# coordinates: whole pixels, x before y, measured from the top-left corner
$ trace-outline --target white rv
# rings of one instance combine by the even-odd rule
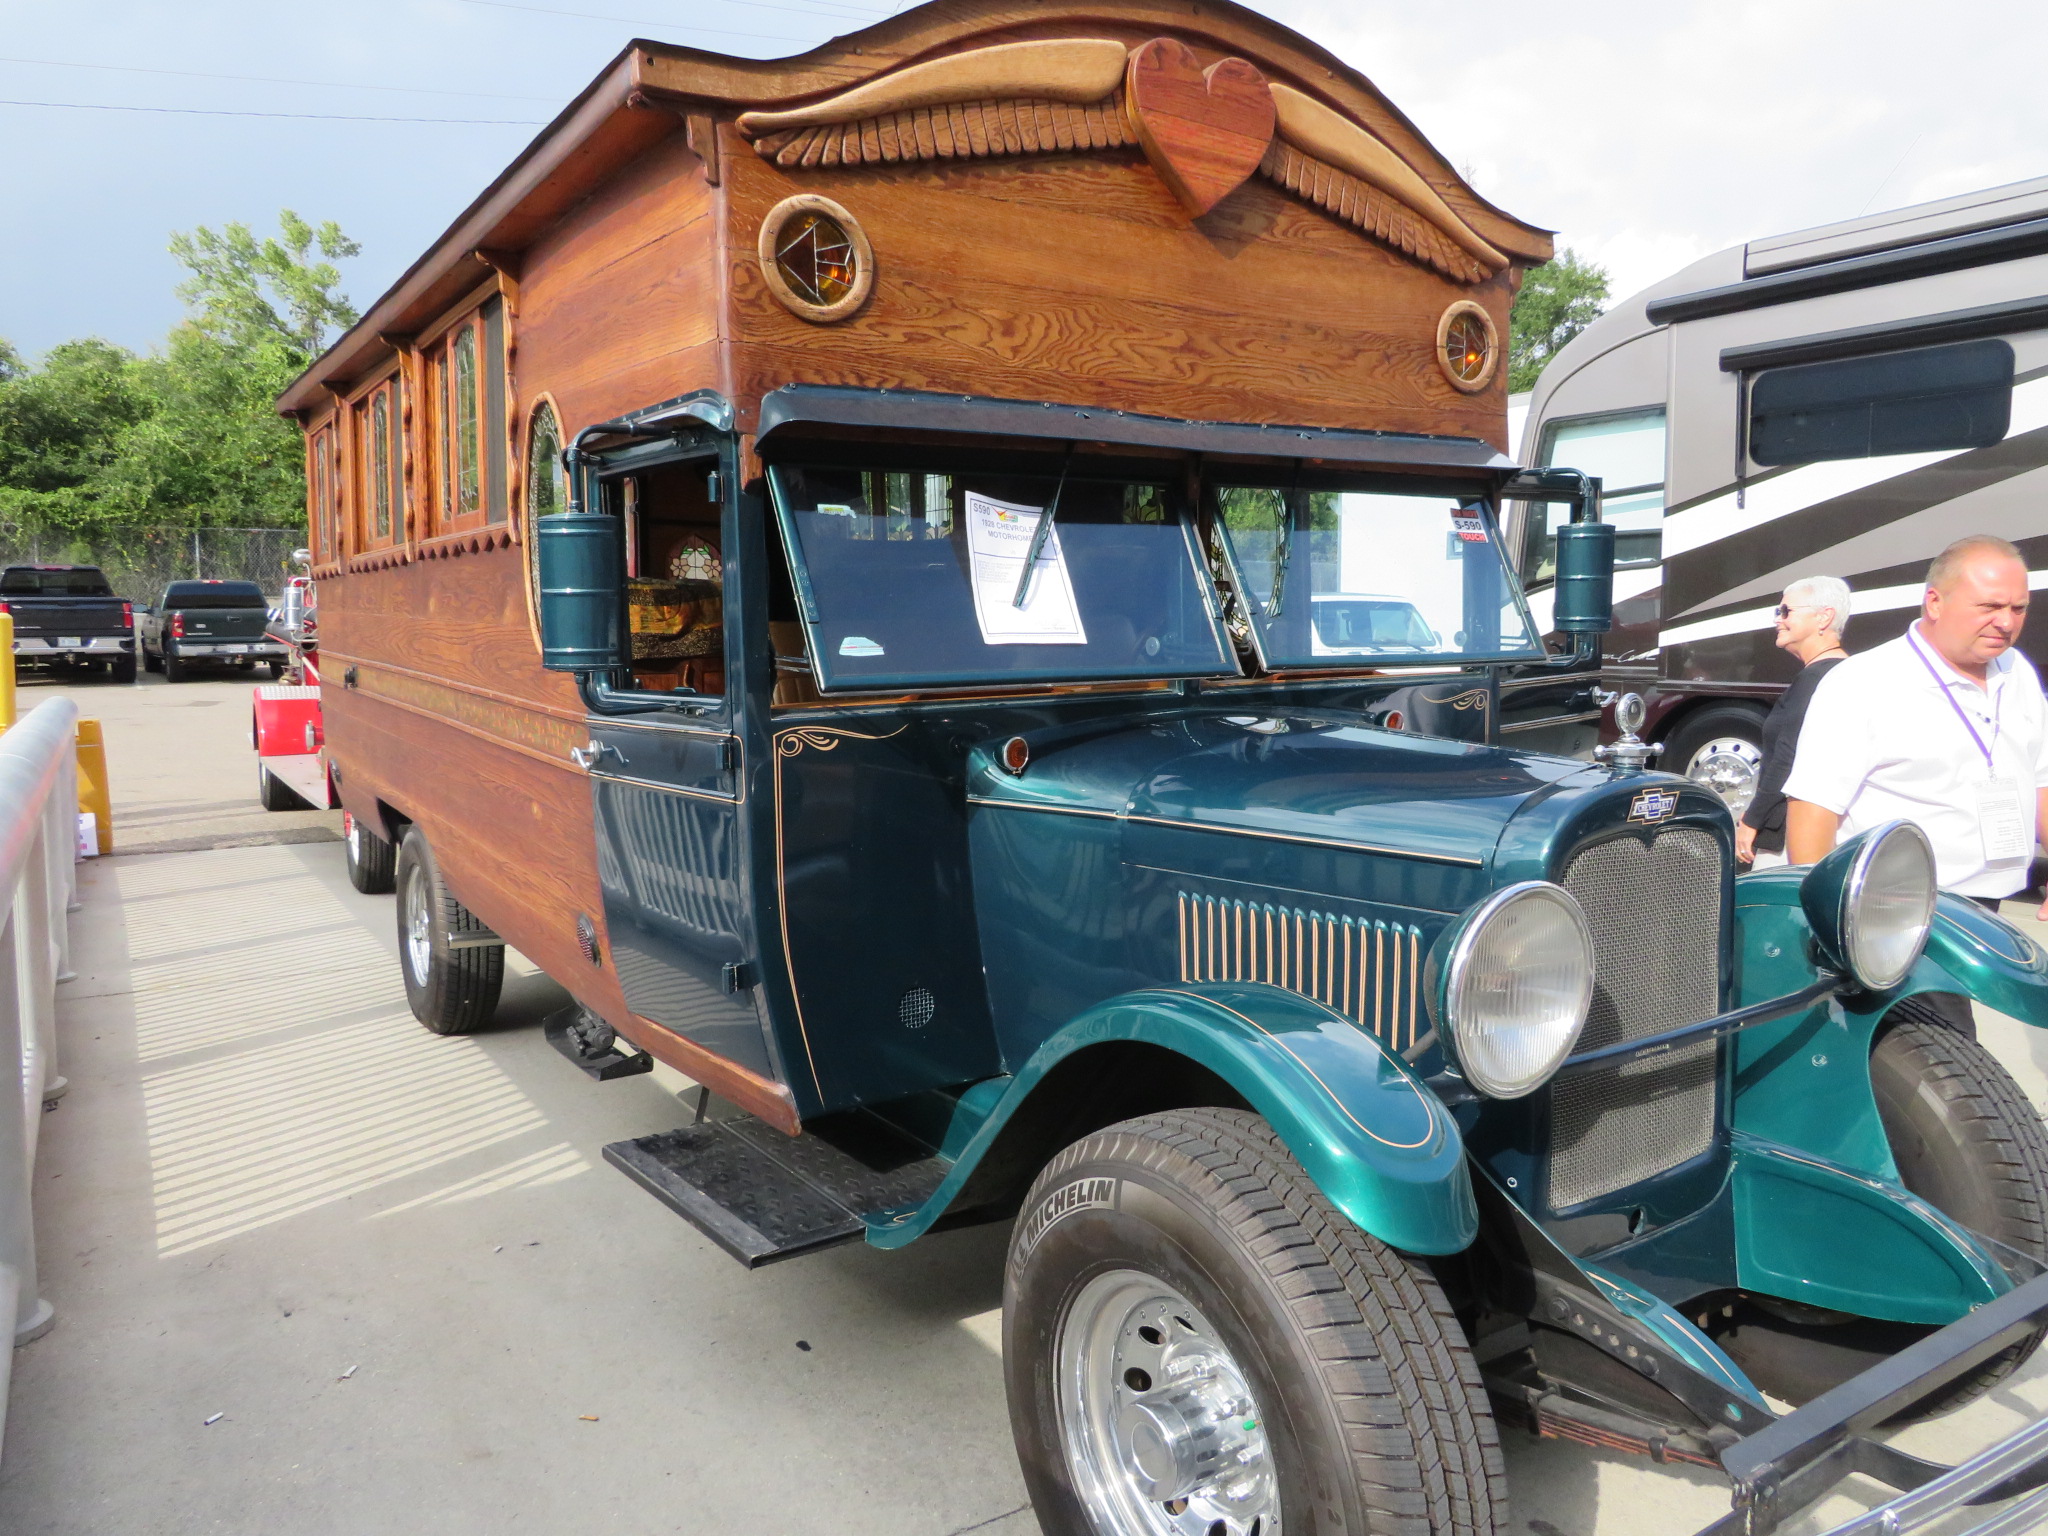
[[[1977,531],[2012,539],[2027,556],[2036,589],[2048,583],[2048,177],[1737,246],[1704,259],[1614,307],[1558,354],[1533,389],[1518,446],[1523,464],[1573,466],[1603,479],[1606,517],[1619,527],[1615,631],[1607,637],[1604,685],[1643,693],[1651,706],[1645,735],[1665,743],[1660,765],[1716,785],[1739,809],[1751,793],[1763,714],[1797,666],[1774,646],[1773,610],[1786,583],[1813,573],[1844,577],[1856,592],[1848,645],[1857,651],[1898,635],[1918,610],[1926,564],[1951,539]],[[1525,576],[1546,604],[1551,521],[1538,506],[1511,528]],[[2022,647],[2042,666],[2048,621],[2030,627]],[[1594,713],[1583,699],[1569,721],[1585,728]]]

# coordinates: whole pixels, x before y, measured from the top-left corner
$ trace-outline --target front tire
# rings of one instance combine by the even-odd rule
[[[1893,1006],[1872,1049],[1871,1079],[1880,1115],[1904,1186],[1968,1228],[2041,1261],[2048,1261],[2048,1131],[2014,1080],[1982,1044],[1960,1035],[1911,997]],[[1913,1408],[1916,1417],[1957,1407],[1991,1390],[2031,1357],[2045,1336],[2038,1330],[1959,1381],[1938,1400]]]
[[[391,843],[375,835],[360,820],[345,811],[344,822],[345,860],[349,878],[354,889],[365,894],[388,894],[393,891],[397,851]]]
[[[447,889],[424,834],[415,825],[406,832],[396,860],[397,924],[401,963],[409,1004],[416,1018],[432,1033],[453,1035],[472,1032],[487,1023],[495,1011],[502,985],[504,954],[502,942],[465,943],[461,940],[487,932],[470,911]]]
[[[1037,1176],[1013,1236],[1005,1280],[1004,1359],[1011,1417],[1025,1481],[1047,1536],[1357,1536],[1361,1533],[1485,1536],[1506,1523],[1505,1478],[1495,1425],[1462,1331],[1430,1271],[1359,1230],[1326,1199],[1259,1116],[1243,1110],[1197,1109],[1138,1118],[1093,1134],[1063,1151]]]

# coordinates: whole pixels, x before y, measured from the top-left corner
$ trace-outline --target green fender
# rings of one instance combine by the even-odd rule
[[[1901,997],[1924,991],[1956,991],[2033,1023],[2048,1025],[2048,963],[2034,944],[1970,903],[1945,896],[1939,900],[1926,952],[1897,990],[1831,997],[1797,1014],[1742,1030],[1732,1038],[1734,1179],[1738,1273],[1744,1286],[1796,1301],[1900,1321],[1944,1323],[2009,1287],[2003,1272],[1964,1230],[1902,1187],[1872,1090],[1869,1068],[1871,1042],[1887,1010]],[[1814,944],[1799,895],[1804,868],[1744,874],[1735,884],[1737,1006],[1794,993],[1815,980]]]
[[[1442,1102],[1396,1057],[1349,1019],[1306,997],[1270,986],[1208,983],[1136,991],[1099,1003],[1047,1038],[1015,1075],[978,1084],[961,1099],[955,1122],[979,1120],[959,1147],[956,1163],[933,1196],[916,1210],[881,1215],[870,1223],[868,1241],[892,1249],[922,1234],[944,1213],[1006,1124],[1056,1066],[1079,1051],[1111,1042],[1143,1042],[1183,1056],[1225,1079],[1268,1123],[1318,1186],[1359,1227],[1397,1249],[1425,1255],[1462,1251],[1477,1237],[1478,1213],[1458,1129]]]
[[[2008,923],[1963,898],[1941,895],[1925,951],[1897,995],[1946,990],[1968,996],[2030,1026],[2048,1029],[2048,952]]]

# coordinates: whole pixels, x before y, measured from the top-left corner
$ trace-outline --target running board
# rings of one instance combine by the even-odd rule
[[[858,1239],[872,1226],[907,1217],[931,1197],[951,1165],[866,1116],[833,1126],[833,1140],[813,1131],[791,1139],[752,1116],[741,1116],[606,1145],[605,1158],[750,1269]]]

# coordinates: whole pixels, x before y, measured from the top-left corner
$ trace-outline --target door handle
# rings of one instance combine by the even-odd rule
[[[570,749],[568,754],[576,765],[586,770],[594,770],[599,767],[607,754],[617,758],[622,768],[628,762],[619,749],[609,743],[592,740],[587,746]]]

